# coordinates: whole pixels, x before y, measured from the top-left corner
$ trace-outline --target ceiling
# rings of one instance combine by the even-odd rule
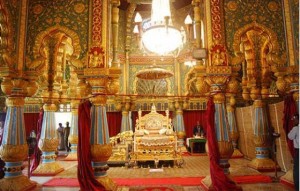
[[[151,0],[121,0],[121,5],[118,7],[122,10],[126,10],[128,7],[130,3],[136,3],[137,5],[136,11],[150,11],[151,9]],[[192,0],[171,0],[171,2],[173,5],[175,9],[179,9],[188,5],[191,4]]]

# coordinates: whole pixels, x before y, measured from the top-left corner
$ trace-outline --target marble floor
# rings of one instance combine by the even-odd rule
[[[185,162],[182,168],[171,168],[167,166],[162,166],[158,167],[165,169],[159,173],[151,173],[148,166],[141,164],[138,169],[128,168],[123,167],[125,166],[111,167],[108,171],[108,176],[112,178],[136,178],[140,177],[147,178],[156,178],[179,177],[206,177],[209,173],[209,160],[207,156],[187,156],[183,158]],[[63,161],[63,157],[60,157],[58,162],[65,170],[57,175],[53,177],[54,176],[44,177],[34,176],[30,177],[31,180],[37,182],[37,186],[33,191],[78,191],[80,187],[43,187],[42,185],[48,181],[55,177],[64,178],[76,178],[77,172],[77,161]],[[268,183],[239,184],[243,189],[245,191],[293,191],[294,189],[278,182]],[[231,175],[242,175],[246,174],[249,175],[259,173],[257,170],[251,169],[247,167],[248,160],[244,159],[230,159],[231,169],[230,167]],[[181,186],[178,190],[185,191],[203,191],[205,190],[203,186]],[[138,190],[131,187],[123,186],[119,186],[117,191],[133,191]],[[275,176],[273,171],[268,173],[263,173],[271,177]],[[279,177],[285,174],[283,172],[278,172]],[[26,167],[23,173],[27,174]]]

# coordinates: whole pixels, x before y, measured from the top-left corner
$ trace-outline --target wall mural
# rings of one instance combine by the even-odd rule
[[[45,0],[29,0],[29,9],[28,22],[27,29],[31,32],[27,34],[27,46],[26,54],[30,59],[34,59],[32,54],[36,36],[43,31],[47,30],[46,29],[57,25],[66,27],[76,32],[80,39],[81,51],[80,59],[87,53],[88,45],[88,38],[89,20],[88,15],[89,1],[84,0],[70,1],[61,1],[55,0],[51,1]]]
[[[233,56],[233,38],[236,31],[246,25],[255,22],[259,24],[263,25],[273,30],[276,34],[279,41],[279,53],[283,60],[287,60],[287,55],[285,42],[283,40],[285,39],[284,24],[282,12],[282,5],[280,0],[266,0],[262,1],[258,0],[254,0],[253,3],[248,3],[248,1],[228,0],[224,0],[225,17],[226,39],[226,46],[229,51]]]

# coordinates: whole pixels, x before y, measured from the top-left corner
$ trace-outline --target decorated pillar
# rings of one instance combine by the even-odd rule
[[[107,171],[109,168],[107,162],[112,153],[112,146],[109,141],[109,133],[107,121],[106,110],[105,103],[106,105],[106,96],[98,96],[90,100],[93,104],[91,111],[91,131],[90,142],[91,144],[92,166],[94,170],[94,176],[106,189],[110,190],[114,190],[115,184],[107,175]],[[105,79],[101,80],[102,82],[106,81]]]
[[[91,151],[91,156],[92,166],[94,171],[94,175],[98,182],[99,182],[104,186],[106,190],[114,190],[116,186],[114,182],[108,177],[107,172],[109,168],[107,164],[108,160],[112,154],[112,146],[109,141],[109,133],[106,112],[106,108],[107,96],[104,94],[108,93],[107,91],[107,84],[109,80],[108,75],[108,70],[104,68],[96,70],[93,68],[86,68],[85,71],[85,75],[92,89],[92,93],[93,97],[89,99],[93,105],[91,109],[91,133],[90,137]],[[107,76],[96,75],[95,71],[103,72],[107,72]]]
[[[52,176],[57,174],[64,170],[57,162],[56,159],[56,153],[59,142],[56,128],[58,124],[55,124],[55,112],[57,111],[57,107],[55,104],[51,103],[47,103],[43,105],[44,113],[41,132],[40,139],[38,143],[38,147],[42,152],[42,163],[33,171],[32,175],[39,176]]]
[[[213,95],[213,99],[215,107],[215,125],[216,137],[218,142],[220,157],[220,162],[219,160],[220,167],[222,167],[225,173],[225,174],[229,174],[229,169],[230,165],[228,161],[233,153],[233,147],[229,132],[230,127],[229,126],[228,119],[226,115],[225,98],[225,93],[224,91],[227,83],[232,73],[232,70],[230,66],[228,66],[228,60],[225,47],[221,44],[215,43],[210,50],[210,58],[212,62],[212,65],[207,67],[206,70],[207,75],[206,77],[206,81],[210,86],[210,94]]]
[[[77,155],[78,135],[78,108],[80,103],[80,99],[86,97],[88,93],[88,90],[86,82],[83,78],[78,80],[77,76],[81,76],[80,74],[75,75],[73,74],[70,79],[69,88],[68,92],[69,92],[68,96],[72,98],[71,101],[71,124],[69,139],[68,139],[71,145],[70,150],[71,148],[71,150],[68,155],[64,160],[75,161],[77,160]]]
[[[175,111],[175,116],[173,116],[173,120],[174,130],[177,134],[178,148],[185,149],[184,142],[185,136],[186,136],[184,123],[183,114],[183,101],[179,98],[175,98],[174,103],[172,103]]]
[[[132,124],[131,119],[129,114],[130,114],[131,105],[130,100],[129,96],[128,98],[127,96],[122,104],[123,105],[122,110],[122,114],[121,129],[121,133],[124,132],[129,131],[133,131],[132,126]]]
[[[94,170],[94,175],[97,180],[104,186],[106,190],[114,190],[116,187],[115,183],[108,177],[107,172],[108,168],[107,162],[110,157],[112,153],[112,146],[109,142],[109,133],[107,120],[106,111],[107,94],[115,94],[119,89],[118,83],[113,83],[114,80],[116,80],[120,73],[120,69],[116,68],[107,68],[104,62],[105,58],[104,53],[102,48],[98,47],[93,47],[91,52],[89,61],[88,68],[84,69],[84,75],[91,87],[91,92],[92,96],[90,99],[93,105],[91,109],[91,134],[90,138],[91,148],[91,154],[92,166]],[[94,56],[96,56],[101,59],[93,59]]]
[[[267,171],[274,170],[275,164],[275,162],[269,158],[270,146],[269,139],[268,137],[273,135],[269,135],[268,126],[267,116],[266,111],[265,104],[262,100],[258,99],[257,98],[254,102],[254,120],[253,118],[254,124],[254,138],[255,150],[256,158],[251,161],[248,165],[248,166],[261,171]]]
[[[235,65],[231,67],[232,69],[232,73],[229,81],[226,88],[226,106],[227,116],[229,128],[229,132],[230,138],[232,141],[233,146],[234,150],[232,157],[233,158],[243,157],[243,154],[238,150],[237,146],[237,142],[239,137],[239,133],[237,127],[235,113],[235,107],[236,101],[235,97],[238,92],[239,87],[239,83],[237,80],[238,72],[241,68],[240,65]]]
[[[201,45],[202,44],[201,39],[201,10],[200,5],[201,1],[199,0],[193,0],[192,2],[194,13],[194,19],[195,31],[196,35],[195,48],[200,49],[198,48],[202,48]]]
[[[119,90],[119,78],[121,71],[118,65],[119,64],[117,51],[118,45],[118,26],[119,10],[118,6],[121,2],[118,0],[103,0],[105,1],[92,0],[93,6],[92,13],[91,40],[89,50],[88,64],[84,70],[84,77],[90,85],[92,97],[90,99],[93,105],[91,109],[91,136],[90,136],[92,164],[94,171],[94,175],[100,184],[104,186],[106,190],[114,190],[116,187],[115,183],[108,177],[107,172],[108,168],[107,161],[110,157],[112,153],[112,147],[109,141],[109,135],[106,111],[107,94],[116,94]],[[113,57],[111,67],[109,64],[109,59],[110,51],[112,51]],[[111,42],[106,39],[112,39],[112,50],[109,49]],[[112,31],[112,38],[109,38],[109,31]],[[112,28],[106,27],[111,26]]]
[[[229,168],[230,166],[229,161],[234,151],[231,138],[229,132],[229,126],[228,119],[226,115],[225,98],[225,88],[232,73],[232,69],[229,65],[226,50],[224,46],[216,41],[214,45],[210,48],[210,56],[211,64],[206,67],[206,76],[205,81],[210,87],[210,95],[212,95],[215,109],[214,116],[214,124],[219,155],[219,166],[222,168],[225,175],[230,180],[229,174],[230,174]],[[203,184],[210,189],[213,189],[213,185],[211,179],[217,177],[213,177],[208,176],[202,180]],[[211,174],[211,176],[216,176],[212,174]]]
[[[22,79],[16,79],[4,78],[1,84],[2,91],[9,97],[6,100],[7,112],[4,127],[4,133],[2,139],[2,144],[0,147],[0,157],[5,163],[4,172],[5,174],[4,178],[0,180],[0,190],[30,190],[36,186],[36,182],[30,181],[27,177],[22,174],[23,166],[23,161],[27,158],[28,154],[28,147],[26,139],[26,133],[24,124],[24,115],[23,117],[25,100],[24,96],[27,95],[32,96],[36,92],[37,88],[36,83],[30,83]]]
[[[119,16],[119,10],[118,6],[120,5],[120,0],[111,0],[112,9],[111,10],[111,14],[112,20],[111,18],[112,29],[112,33],[113,37],[112,40],[113,49],[112,54],[113,52],[112,63],[112,67],[118,67],[118,63],[119,64],[117,51],[118,45],[118,40]]]
[[[71,145],[70,149],[71,149],[70,153],[68,155],[64,160],[72,161],[76,161],[77,159],[77,154],[78,136],[78,114],[79,100],[75,100],[71,101],[71,125],[69,139],[68,139]]]

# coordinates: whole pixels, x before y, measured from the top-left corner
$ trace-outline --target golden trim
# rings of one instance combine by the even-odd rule
[[[36,170],[33,171],[33,175],[42,175],[40,174],[52,176],[57,174],[63,171],[65,169],[61,167],[60,164],[59,164],[55,161],[56,162],[48,163],[43,163],[38,166]]]
[[[33,181],[32,181],[27,177],[23,175],[20,176],[12,178],[5,178],[0,180],[1,190],[11,190],[18,191],[31,190],[35,187],[37,183]]]
[[[211,12],[211,8],[210,1],[205,1],[206,13],[206,27],[207,31],[206,29],[207,33],[207,47],[211,47],[213,45],[212,34],[212,23]]]
[[[27,17],[26,14],[28,13],[27,8],[27,0],[22,0],[21,3],[21,14],[19,18],[20,18],[19,23],[19,33],[18,38],[19,36],[18,43],[18,47],[17,66],[18,70],[21,73],[23,72],[23,67],[25,60],[24,55],[24,50],[26,50],[25,44],[26,30],[26,21]],[[18,74],[18,75],[22,75],[20,74]]]
[[[289,59],[288,63],[291,65],[296,65],[295,61],[294,46],[294,37],[292,29],[292,25],[290,9],[289,0],[284,0],[283,2],[285,19],[286,37],[287,44],[288,48]]]
[[[28,146],[27,144],[19,145],[12,145],[2,144],[0,147],[0,155],[3,160],[7,162],[16,162],[21,161],[25,159],[26,159],[28,152]]]

